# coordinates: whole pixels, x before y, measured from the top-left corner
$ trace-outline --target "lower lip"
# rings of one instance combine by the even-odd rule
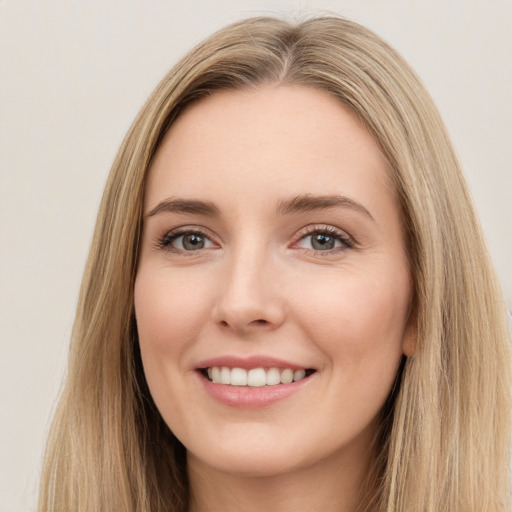
[[[272,386],[253,387],[245,386],[236,386],[214,383],[198,372],[199,377],[207,393],[217,401],[228,406],[238,408],[257,408],[269,406],[298,392],[306,386],[312,377],[312,375],[299,381],[288,384],[279,384]]]

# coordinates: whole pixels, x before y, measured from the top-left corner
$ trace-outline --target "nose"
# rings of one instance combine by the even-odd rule
[[[279,273],[268,257],[259,251],[244,251],[224,262],[225,267],[218,277],[219,281],[219,290],[213,310],[213,320],[220,328],[234,332],[239,336],[243,336],[275,330],[282,324],[285,318],[285,309],[283,297],[279,294]]]

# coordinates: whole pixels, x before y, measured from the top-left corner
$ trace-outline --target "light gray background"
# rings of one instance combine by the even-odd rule
[[[104,183],[116,151],[132,119],[154,86],[175,61],[204,37],[227,23],[249,15],[275,13],[296,16],[323,11],[334,11],[369,26],[395,46],[420,74],[441,110],[466,172],[510,309],[512,302],[512,175],[511,171],[512,115],[512,29],[512,0],[439,0],[239,1],[233,0],[145,1],[56,1],[0,0],[1,87],[0,92],[0,241],[1,251],[0,270],[1,352],[0,511],[33,510],[43,447],[58,390],[64,374],[66,354],[80,280]]]

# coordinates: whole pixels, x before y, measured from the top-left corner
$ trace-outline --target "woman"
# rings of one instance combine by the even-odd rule
[[[338,18],[318,18],[296,25],[269,18],[255,18],[228,27],[198,46],[165,77],[139,114],[120,149],[106,186],[82,288],[69,360],[69,374],[50,437],[39,510],[268,510],[505,511],[508,505],[509,353],[504,308],[459,166],[437,111],[420,82],[396,52],[371,32],[354,23]]]

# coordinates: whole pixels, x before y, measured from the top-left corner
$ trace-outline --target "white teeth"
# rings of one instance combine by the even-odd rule
[[[280,377],[280,373],[279,369],[275,368],[270,368],[266,373],[266,384],[269,385],[276,385],[281,383]]]
[[[212,370],[211,375],[212,373],[211,378],[214,383],[220,383],[220,369],[217,367],[213,367]]]
[[[281,371],[281,383],[286,384],[293,382],[293,377],[294,375],[293,370],[289,369],[285,369]]]
[[[237,368],[233,368],[231,371],[231,384],[237,386],[246,386],[247,384],[247,372],[245,369]]]
[[[220,371],[220,382],[223,384],[230,384],[231,382],[231,371],[230,369],[226,367],[222,367]]]
[[[294,381],[298,381],[304,378],[305,376],[305,370],[297,370],[294,372],[293,379]]]
[[[255,387],[261,387],[266,385],[266,371],[262,368],[250,369],[248,373],[247,382],[248,386]]]
[[[304,379],[307,372],[303,369],[293,371],[292,369],[286,368],[281,370],[276,368],[265,369],[261,367],[248,370],[240,368],[216,367],[211,367],[207,369],[208,378],[213,382],[226,385],[255,387],[270,386],[281,384],[288,384]]]

